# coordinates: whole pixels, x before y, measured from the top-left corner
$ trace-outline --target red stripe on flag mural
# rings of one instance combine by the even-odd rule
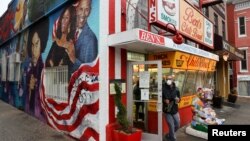
[[[87,128],[84,132],[80,139],[82,141],[88,141],[90,137],[92,137],[97,141],[99,141],[99,135],[96,131],[91,128]]]
[[[54,100],[51,98],[47,98],[47,102],[53,106],[57,111],[61,111],[65,109],[68,105],[68,103],[65,103],[61,102],[63,103],[58,103]]]
[[[81,84],[79,84],[78,88],[77,88],[75,96],[73,100],[74,102],[79,99],[79,94],[80,94],[82,89],[86,89],[85,90],[93,92],[94,91],[98,91],[99,89],[99,83],[92,84],[90,85],[86,82],[83,81]],[[53,105],[53,109],[54,108],[58,111],[63,110],[67,107],[69,103],[58,103],[54,100],[50,98],[51,99],[47,99],[47,102],[52,105]],[[70,99],[70,96],[69,97]]]
[[[79,96],[82,89],[83,89],[82,84],[80,88],[79,86],[76,91],[75,98],[74,96],[70,111],[69,113],[65,114],[58,115],[55,111],[55,110],[50,108],[46,102],[45,105],[48,111],[52,113],[53,117],[54,116],[59,120],[67,119],[71,117],[74,113],[76,109],[77,101],[79,100]],[[99,90],[96,88],[99,88],[99,84],[94,84],[94,86],[93,86],[95,90]],[[89,85],[84,82],[81,83],[84,85]],[[91,88],[90,86],[89,88]]]
[[[44,73],[43,71],[42,78],[42,84],[40,93],[41,103],[43,108],[49,125],[59,130],[63,130],[69,132],[71,132],[79,127],[79,130],[81,130],[80,126],[85,126],[81,129],[87,128],[89,128],[89,129],[86,130],[90,130],[93,132],[86,132],[86,135],[82,135],[83,138],[83,136],[87,137],[87,136],[95,138],[97,140],[99,140],[99,134],[93,129],[91,129],[88,124],[85,125],[81,124],[83,119],[84,119],[87,114],[91,114],[96,115],[99,110],[99,100],[96,101],[96,102],[89,105],[81,105],[80,109],[78,113],[76,112],[77,104],[79,97],[80,94],[83,89],[88,92],[92,92],[97,91],[98,93],[99,87],[99,80],[97,79],[97,83],[89,84],[88,82],[82,81],[79,85],[75,85],[81,75],[84,73],[97,76],[98,79],[99,75],[99,58],[96,62],[82,65],[72,76],[68,87],[69,97],[69,102],[71,98],[72,99],[73,99],[72,103],[59,103],[56,101],[52,99],[46,99],[45,93],[44,80]],[[78,87],[76,89],[75,94],[72,94],[72,89],[73,91],[74,87]],[[69,113],[64,113],[66,109],[69,107]],[[73,116],[74,118],[70,123],[70,121]],[[66,124],[64,125],[61,124]]]
[[[55,121],[51,115],[49,113],[48,115],[49,117],[52,121],[55,126],[60,130],[62,130],[70,132],[74,130],[81,124],[83,119],[88,113],[92,114],[96,114],[99,110],[99,101],[97,101],[97,102],[91,105],[87,106],[83,106],[80,110],[80,111],[77,116],[75,122],[70,125],[62,125],[57,122],[59,121]]]
[[[69,85],[68,88],[68,92],[72,92],[71,91],[75,82],[83,72],[88,73],[99,74],[99,58],[94,66],[82,65],[80,67],[77,71],[73,73],[70,79]]]

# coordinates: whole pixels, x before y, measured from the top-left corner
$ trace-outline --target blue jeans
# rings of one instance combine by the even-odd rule
[[[176,138],[175,133],[180,127],[180,117],[178,112],[175,114],[166,114],[166,120],[168,124],[169,129],[168,140],[171,141],[176,141]]]

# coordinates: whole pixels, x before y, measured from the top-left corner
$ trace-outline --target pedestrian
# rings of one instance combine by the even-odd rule
[[[136,123],[140,117],[139,114],[140,116],[140,111],[139,109],[141,108],[142,115],[144,112],[144,102],[141,102],[141,89],[139,87],[139,80],[137,80],[136,85],[135,84],[133,91],[135,101],[136,99],[135,104],[136,107],[135,112],[135,117]]]
[[[173,81],[173,76],[168,76],[166,80],[163,83],[163,111],[165,115],[166,122],[168,123],[169,131],[169,133],[164,137],[169,141],[176,141],[176,137],[175,132],[179,129],[180,125],[180,118],[178,110],[178,104],[180,101],[180,93],[178,89]]]

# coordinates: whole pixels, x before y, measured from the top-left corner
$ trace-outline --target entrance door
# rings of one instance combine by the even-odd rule
[[[128,62],[128,74],[127,78],[128,86],[127,100],[128,104],[127,106],[128,112],[128,116],[133,124],[133,127],[139,128],[144,132],[142,137],[143,141],[152,140],[158,141],[162,141],[162,61],[143,61],[141,62]],[[134,90],[137,86],[136,85],[137,81],[139,81],[139,86],[138,84],[140,94]]]

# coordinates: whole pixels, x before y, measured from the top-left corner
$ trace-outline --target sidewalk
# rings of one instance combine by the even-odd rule
[[[238,99],[236,103],[234,104],[226,102],[225,101],[222,108],[213,108],[215,111],[218,119],[219,118],[224,118],[225,120],[224,125],[236,124],[241,125],[250,125],[250,103],[250,98],[242,97],[238,97]],[[205,139],[193,136],[186,133],[186,129],[188,125],[183,127],[177,131],[177,141],[206,141]]]
[[[73,141],[75,140],[71,138],[62,133],[59,132],[51,128],[46,124],[31,116],[27,114],[22,111],[18,110],[10,105],[0,100],[0,133],[1,141],[58,141],[56,140],[65,141]]]

